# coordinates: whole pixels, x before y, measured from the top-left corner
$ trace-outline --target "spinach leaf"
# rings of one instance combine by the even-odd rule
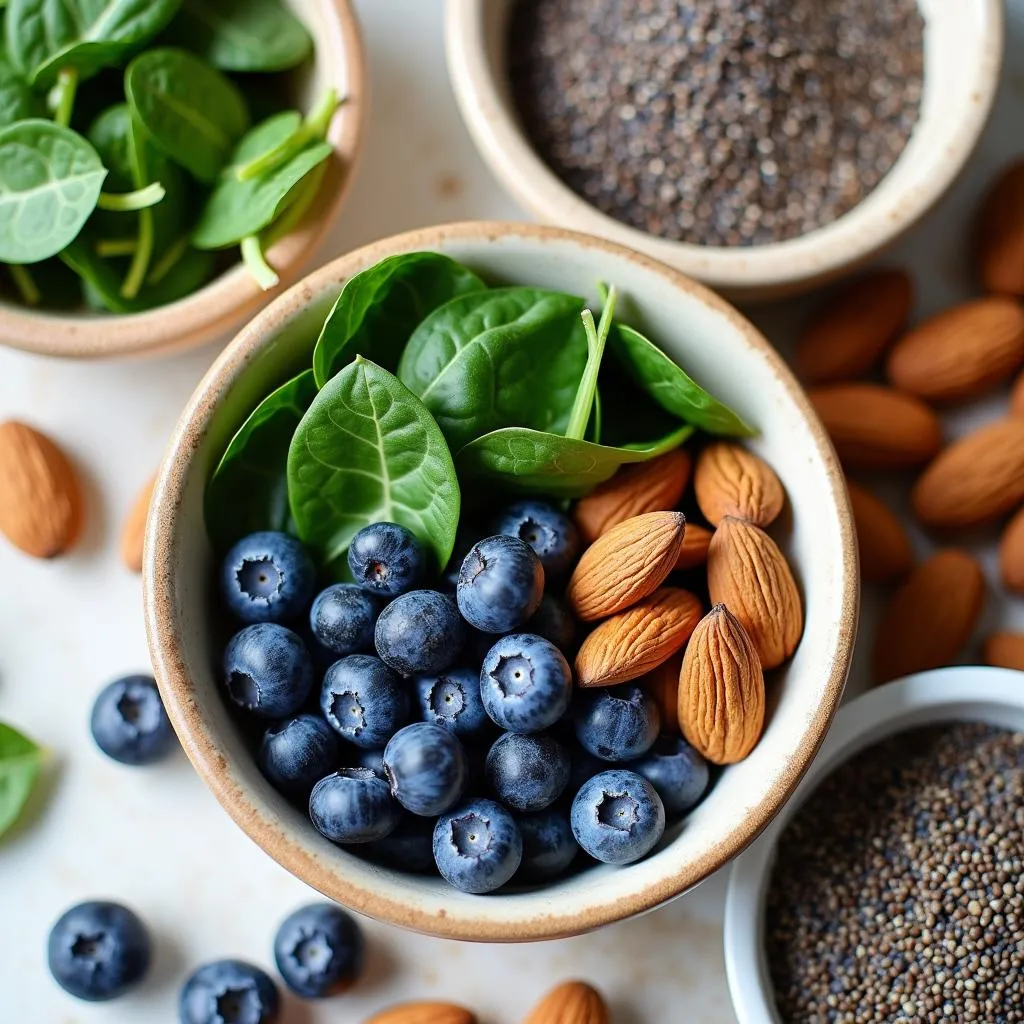
[[[41,749],[36,744],[19,732],[6,724],[0,722],[0,836],[9,830],[17,820],[27,802],[39,774],[43,756]]]
[[[502,427],[517,426],[558,433],[564,433],[589,353],[581,315],[583,300],[574,296],[529,287],[511,287],[459,296],[436,310],[413,332],[399,364],[399,377],[428,407],[454,451],[483,435]]]
[[[288,490],[290,507],[299,537],[318,551],[324,564],[336,563],[344,554],[355,532],[376,521],[394,521],[409,528],[432,553],[438,569],[445,567],[453,549],[460,510],[460,491],[451,455],[439,428],[424,405],[389,372],[360,356],[332,378],[316,397],[292,438],[288,459]]]
[[[319,388],[359,354],[371,359],[390,371],[396,370],[403,351],[414,330],[430,313],[457,296],[487,289],[486,285],[471,271],[448,257],[432,252],[414,252],[388,257],[348,280],[327,319],[315,347],[313,366]]]
[[[315,201],[328,166],[326,160],[308,173],[286,198],[279,211],[279,216],[261,233],[261,242],[267,250],[298,227]]]
[[[0,127],[5,127],[19,121],[43,116],[44,112],[42,104],[27,83],[4,55],[0,55]]]

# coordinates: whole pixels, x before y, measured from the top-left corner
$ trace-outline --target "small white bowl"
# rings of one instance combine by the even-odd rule
[[[731,870],[726,900],[724,942],[729,987],[738,1024],[787,1024],[776,1012],[763,940],[765,907],[777,842],[786,825],[825,777],[860,751],[897,733],[923,726],[964,721],[977,721],[1024,732],[1024,673],[987,667],[959,667],[921,673],[883,686],[857,698],[839,712],[827,740],[796,793],[765,833],[737,859]]]
[[[701,246],[658,238],[609,217],[571,190],[537,155],[520,126],[507,83],[505,51],[506,31],[512,0],[446,0],[448,70],[464,118],[484,159],[514,198],[542,221],[592,233],[646,252],[733,298],[756,300],[802,292],[852,270],[889,245],[921,218],[949,188],[970,156],[985,124],[996,92],[1002,60],[1004,32],[1003,0],[919,0],[927,23],[925,87],[920,119],[909,143],[894,168],[864,201],[833,223],[801,237],[779,243],[744,248]]]

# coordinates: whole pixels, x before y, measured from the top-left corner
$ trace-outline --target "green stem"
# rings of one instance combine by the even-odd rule
[[[154,219],[151,209],[145,209],[140,212],[138,241],[131,265],[120,290],[121,297],[127,300],[136,299],[145,281],[154,247]]]
[[[242,258],[251,275],[263,290],[269,290],[277,286],[280,280],[277,274],[267,262],[258,236],[248,236],[242,240],[241,245]]]
[[[31,274],[25,266],[16,264],[9,264],[8,268],[15,285],[22,299],[27,305],[35,306],[41,302],[41,294]]]
[[[190,236],[186,234],[178,238],[166,251],[149,272],[146,283],[151,286],[159,284],[182,259],[190,245]]]
[[[592,411],[599,373],[608,336],[610,332],[617,294],[613,286],[607,293],[599,325],[595,327],[593,315],[589,309],[585,309],[581,314],[588,341],[588,360],[576,396],[566,431],[566,438],[579,440],[584,438]]]
[[[58,74],[57,82],[51,95],[54,112],[54,119],[56,123],[66,127],[70,125],[77,93],[78,79],[78,72],[73,68],[64,68]]]
[[[101,239],[95,244],[96,254],[103,258],[131,257],[137,252],[138,242],[136,238],[126,238],[122,239]]]
[[[127,193],[101,193],[97,205],[99,209],[115,212],[133,212],[147,209],[161,202],[166,194],[164,187],[157,181],[143,188]]]

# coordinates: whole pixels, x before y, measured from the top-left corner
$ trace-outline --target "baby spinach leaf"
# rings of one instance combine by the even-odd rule
[[[18,819],[26,804],[40,772],[43,755],[41,748],[14,728],[0,722],[0,836],[10,829]]]
[[[7,59],[5,55],[0,55],[0,127],[5,127],[19,121],[42,116],[45,112],[40,101],[22,76]]]
[[[324,564],[336,563],[344,554],[355,532],[376,521],[394,521],[409,528],[432,553],[438,569],[446,564],[453,550],[460,509],[460,491],[451,455],[439,428],[424,405],[389,372],[359,356],[324,385],[301,421],[289,448],[288,485],[290,507],[299,537],[318,551]]]
[[[318,386],[323,387],[329,379],[359,354],[371,359],[390,371],[396,370],[405,346],[416,327],[433,311],[457,296],[487,289],[486,285],[470,270],[446,256],[431,252],[412,252],[389,257],[349,279],[325,322],[314,351],[313,366]]]

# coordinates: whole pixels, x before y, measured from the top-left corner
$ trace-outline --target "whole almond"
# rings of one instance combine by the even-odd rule
[[[1000,544],[999,553],[1001,578],[1006,588],[1014,593],[1024,595],[1024,506],[1010,520],[1005,527]]]
[[[699,623],[686,648],[680,678],[678,715],[683,735],[694,748],[712,763],[721,765],[734,763],[746,757],[758,742],[763,729],[765,713],[765,691],[763,674],[753,642],[740,622],[724,605],[716,605]]]
[[[803,631],[803,613],[800,595],[788,563],[774,540],[756,525],[733,517],[725,517],[716,531],[710,546],[708,560],[708,583],[711,602],[715,605],[724,604],[744,626],[757,651],[761,667],[766,670],[778,667],[794,653]]]
[[[685,516],[679,512],[653,512],[628,519],[602,534],[582,555],[568,585],[566,596],[577,618],[583,621],[596,621],[629,607],[655,591],[675,567],[683,543],[686,524]]]
[[[77,476],[69,460],[53,441],[41,433],[21,422],[8,421],[0,424],[0,531],[23,552],[38,558],[51,558],[63,553],[73,546],[81,534],[84,520],[82,493]]]
[[[885,682],[912,673],[945,666],[955,661],[968,642],[982,610],[985,590],[983,572],[974,558],[961,550],[948,549],[937,552],[915,569],[892,597],[882,617],[875,640],[874,669],[877,682]]]
[[[546,995],[525,1018],[524,1024],[609,1024],[609,1016],[603,998],[592,986],[580,981],[569,981],[558,986]]]
[[[680,448],[647,462],[622,468],[611,478],[576,503],[573,510],[573,517],[585,543],[591,543],[602,534],[619,523],[644,513],[674,509],[678,505],[689,481],[692,469],[692,460],[688,452]]]
[[[453,1003],[424,1001],[400,1004],[380,1012],[367,1020],[364,1024],[476,1024],[478,1018],[470,1011]]]
[[[657,704],[660,712],[662,733],[678,735],[679,731],[678,718],[678,697],[680,673],[683,655],[681,650],[639,680]]]
[[[1024,671],[1024,634],[1017,634],[1006,632],[998,632],[987,637],[982,646],[982,661],[987,665]]]
[[[713,535],[712,531],[701,525],[691,522],[687,522],[682,545],[676,565],[676,570],[686,570],[698,567],[706,563],[710,543]]]
[[[698,504],[705,518],[716,527],[724,516],[734,516],[748,520],[760,526],[767,526],[776,519],[782,510],[785,500],[785,493],[777,475],[762,459],[738,445],[727,442],[717,442],[709,445],[698,457],[694,478],[695,492]]]
[[[987,292],[1024,296],[1024,161],[1020,161],[1007,168],[994,184],[985,200],[980,217],[977,254],[981,284]]]
[[[871,368],[881,355],[887,345],[906,325],[913,303],[913,283],[906,271],[896,268],[882,268],[858,279],[835,295],[811,320],[800,337],[795,354],[796,367],[802,379],[811,384],[839,381],[860,376]]]
[[[148,514],[156,481],[154,477],[147,482],[136,498],[124,523],[121,536],[120,551],[123,563],[131,571],[140,572],[143,564],[143,545]]]
[[[575,661],[577,684],[582,688],[608,686],[640,678],[667,660],[687,643],[702,613],[701,601],[690,592],[679,588],[663,587],[639,603],[609,618],[596,627],[583,642]]]
[[[1006,418],[981,428],[950,445],[927,467],[912,491],[912,506],[919,520],[926,526],[943,530],[966,529],[996,520],[1024,501],[1024,418]]]
[[[885,503],[870,491],[851,481],[846,481],[859,545],[861,577],[865,582],[882,583],[891,582],[905,576],[913,566],[914,556],[910,540],[900,520]]]
[[[1010,411],[1011,415],[1024,417],[1024,373],[1020,373],[1011,393],[1010,406]]]

